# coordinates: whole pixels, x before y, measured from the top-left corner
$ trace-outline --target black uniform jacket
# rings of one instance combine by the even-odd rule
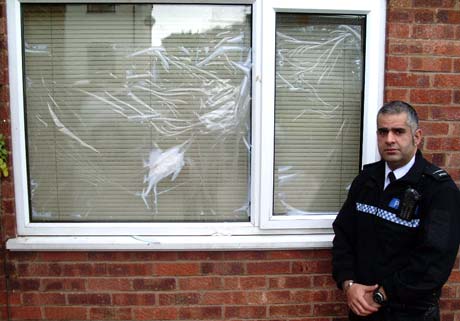
[[[405,176],[393,182],[383,191],[385,163],[381,161],[365,166],[360,175],[356,177],[351,186],[348,197],[333,224],[335,235],[333,242],[333,276],[340,289],[344,280],[353,280],[358,283],[369,285],[379,284],[383,286],[387,294],[389,303],[410,304],[420,302],[438,295],[443,285],[447,280],[456,258],[460,237],[460,191],[447,173],[425,160],[419,150],[414,165]],[[405,220],[397,217],[403,206],[404,193],[409,186],[416,189],[422,196],[414,208],[412,220]]]

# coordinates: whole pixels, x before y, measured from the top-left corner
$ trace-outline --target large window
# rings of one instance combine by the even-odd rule
[[[381,102],[385,4],[383,0],[370,4],[365,1],[291,1],[268,0],[171,3],[167,1],[137,4],[114,2],[94,4],[8,0],[8,24],[16,196],[19,235],[142,235],[264,235],[330,233],[330,224],[347,195],[347,189],[362,164],[376,160],[373,118]]]

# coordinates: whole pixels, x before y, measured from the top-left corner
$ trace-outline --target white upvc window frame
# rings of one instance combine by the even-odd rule
[[[273,196],[274,110],[275,56],[275,17],[277,12],[360,14],[367,16],[366,34],[371,36],[366,37],[366,60],[364,98],[362,165],[378,160],[375,122],[377,111],[383,100],[385,18],[386,0],[373,1],[363,0],[291,0],[187,1],[168,0],[154,1],[137,1],[141,3],[210,3],[253,4],[253,50],[251,184],[251,221],[242,223],[38,223],[30,221],[29,212],[24,113],[21,22],[20,9],[21,3],[88,3],[80,0],[63,1],[57,0],[7,0],[7,14],[11,115],[15,193],[18,238],[10,241],[7,246],[12,249],[54,248],[58,244],[66,244],[65,239],[69,240],[69,249],[99,248],[96,244],[97,236],[105,244],[111,244],[100,248],[123,248],[123,239],[132,241],[133,236],[144,238],[141,242],[149,248],[172,249],[179,248],[178,242],[183,241],[182,248],[210,249],[215,239],[207,239],[208,236],[240,237],[238,242],[231,238],[218,248],[226,249],[263,248],[293,248],[297,245],[311,247],[315,244],[329,244],[332,237],[331,225],[335,215],[313,216],[272,216]],[[183,238],[204,236],[206,241],[200,246]],[[99,3],[126,3],[126,1],[93,1]],[[293,235],[303,235],[294,242],[288,238]],[[277,245],[270,245],[282,240],[275,237],[284,237],[287,243],[281,242]],[[162,242],[145,240],[154,236]],[[258,241],[253,241],[252,237],[260,237]]]

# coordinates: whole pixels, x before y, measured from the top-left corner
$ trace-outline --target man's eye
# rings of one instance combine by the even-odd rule
[[[397,135],[400,135],[405,133],[405,130],[401,128],[396,128],[398,129],[394,129],[394,133]]]
[[[377,131],[378,135],[382,135],[381,136],[388,134],[388,130],[386,129],[378,129]]]

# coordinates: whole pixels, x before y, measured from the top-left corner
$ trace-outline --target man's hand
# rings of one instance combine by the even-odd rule
[[[349,308],[356,314],[360,316],[367,316],[375,312],[377,312],[380,307],[381,306],[373,301],[373,294],[374,290],[378,288],[378,285],[368,286],[356,283],[355,283],[346,290],[347,301]]]

